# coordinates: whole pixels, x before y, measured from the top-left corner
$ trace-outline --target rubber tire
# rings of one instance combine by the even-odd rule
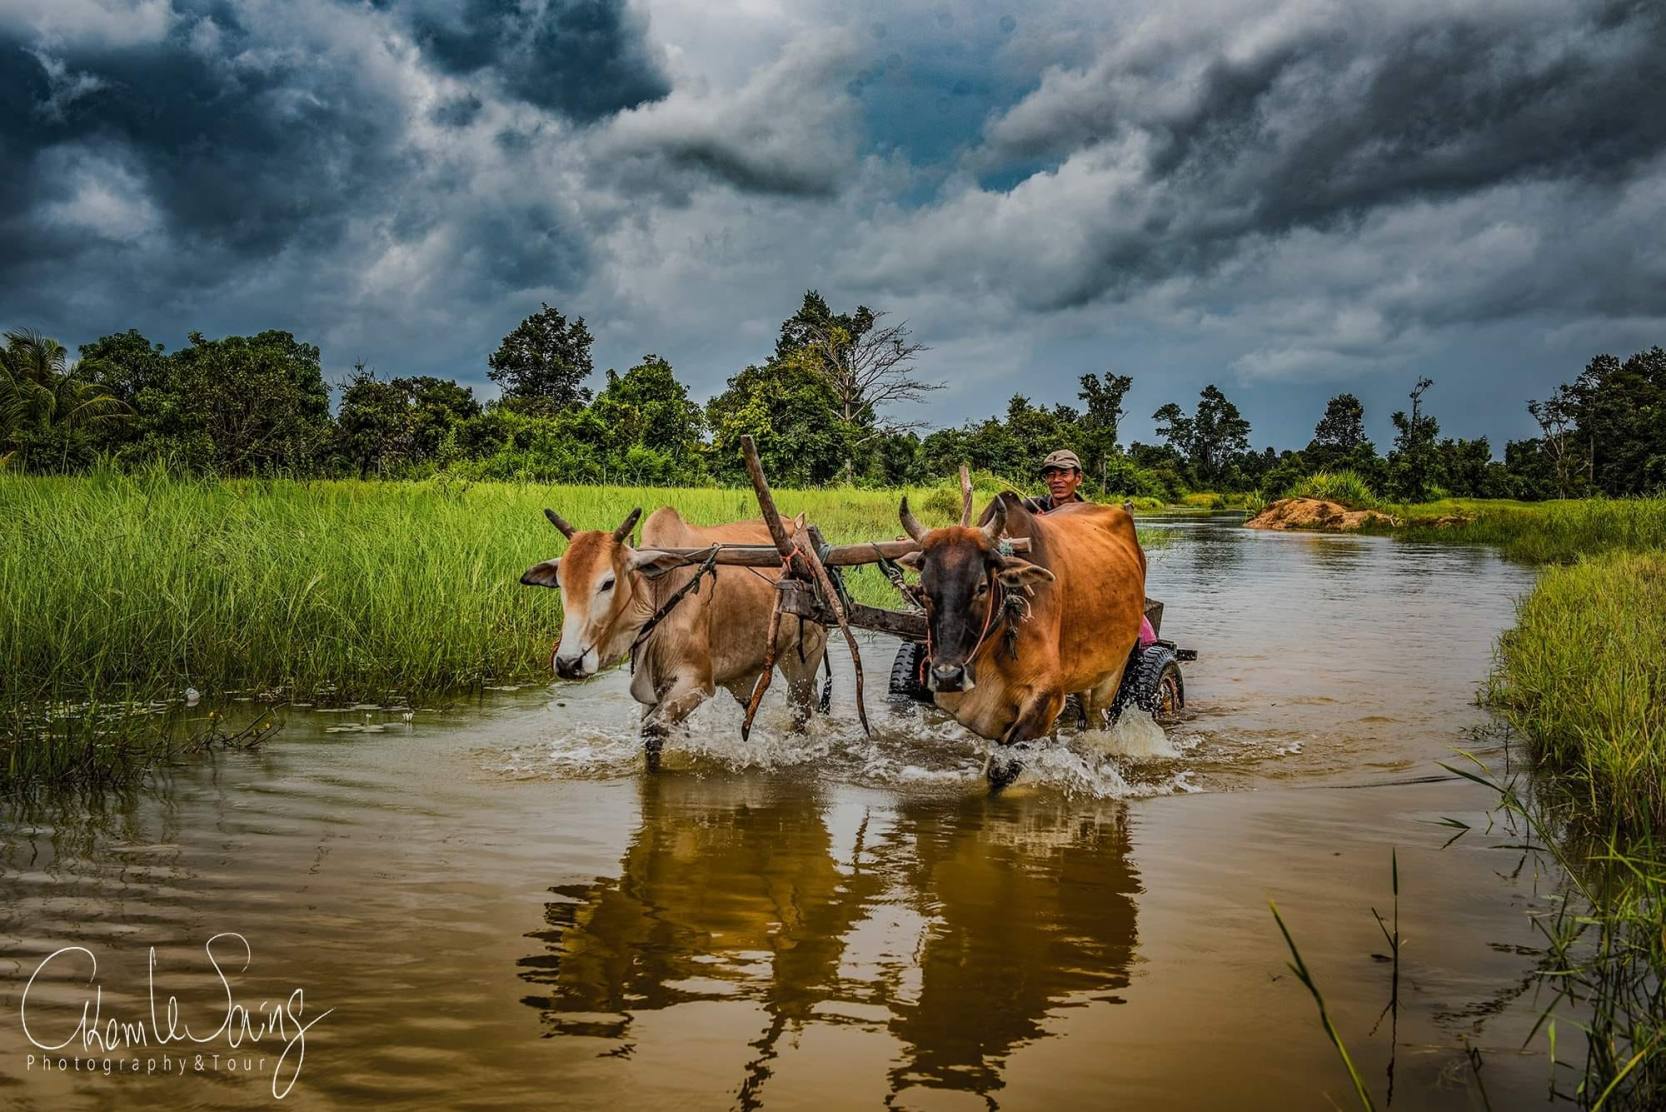
[[[923,668],[926,650],[923,642],[904,641],[900,646],[892,668],[889,685],[889,694],[905,697],[928,705],[934,702],[933,694],[923,683]]]
[[[1147,646],[1130,661],[1115,703],[1115,713],[1118,718],[1130,703],[1151,714],[1160,725],[1170,725],[1177,721],[1184,706],[1184,684],[1177,657],[1172,647],[1159,643]]]

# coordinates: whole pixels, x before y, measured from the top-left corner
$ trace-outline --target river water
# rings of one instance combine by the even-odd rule
[[[725,695],[700,712],[657,776],[642,773],[626,677],[494,693],[480,704],[288,712],[286,729],[259,750],[191,758],[131,792],[12,806],[0,828],[0,1101],[9,1107],[243,1107],[265,1105],[427,1107],[1042,1108],[1087,1101],[1132,1107],[1329,1108],[1355,1099],[1268,908],[1276,901],[1375,1100],[1416,1109],[1543,1103],[1551,1068],[1534,1025],[1535,913],[1553,909],[1554,884],[1487,822],[1489,792],[1440,768],[1466,748],[1496,769],[1507,759],[1474,695],[1531,574],[1479,549],[1409,545],[1385,538],[1251,532],[1214,517],[1155,520],[1175,538],[1152,550],[1148,592],[1168,603],[1163,633],[1201,654],[1186,670],[1188,717],[1166,733],[1147,721],[1041,746],[1016,786],[990,798],[979,775],[985,749],[931,711],[888,703],[882,688],[894,642],[866,641],[874,737],[855,728],[851,676],[842,648],[832,716],[795,739],[774,693],[749,744],[737,741],[739,710]],[[1372,908],[1392,919],[1391,850],[1399,860],[1399,977]],[[1478,827],[1449,846],[1449,816]]]

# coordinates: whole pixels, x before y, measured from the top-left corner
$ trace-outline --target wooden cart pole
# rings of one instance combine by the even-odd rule
[[[958,474],[962,497],[962,512],[960,525],[964,527],[970,526],[974,495],[967,463],[961,463]]]
[[[741,441],[744,462],[753,485],[765,523],[790,573],[810,580],[817,585],[844,636],[853,660],[858,714],[865,733],[871,734],[865,708],[862,665],[858,646],[849,626],[843,606],[818,555],[801,534],[789,538],[776,506],[752,436],[743,434]],[[766,650],[771,666],[760,677],[749,703],[749,716],[743,727],[743,738],[749,732],[750,719],[770,682],[773,669],[773,638]],[[778,627],[782,597],[778,592],[771,627]]]

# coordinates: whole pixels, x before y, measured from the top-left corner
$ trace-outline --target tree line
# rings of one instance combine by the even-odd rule
[[[1068,446],[1082,459],[1092,493],[1174,499],[1192,490],[1277,494],[1316,471],[1353,470],[1382,496],[1410,502],[1438,496],[1539,498],[1636,494],[1666,490],[1666,352],[1657,346],[1623,360],[1601,354],[1548,398],[1526,403],[1541,435],[1507,443],[1500,462],[1487,439],[1442,438],[1425,396],[1435,383],[1420,377],[1391,419],[1396,435],[1385,454],[1365,435],[1365,407],[1349,392],[1329,397],[1304,448],[1252,450],[1250,424],[1222,390],[1209,384],[1190,407],[1171,401],[1155,411],[1157,442],[1123,444],[1118,436],[1133,378],[1110,372],[1080,375],[1075,404],[1039,404],[1020,392],[999,415],[933,431],[897,415],[943,386],[920,378],[914,360],[923,349],[905,324],[864,306],[839,314],[811,290],[781,327],[771,355],[741,370],[704,406],[691,400],[668,360],[651,353],[622,373],[608,368],[594,388],[593,338],[585,322],[546,304],[505,336],[486,364],[502,395],[483,403],[467,385],[429,376],[382,377],[360,363],[342,384],[334,413],[317,348],[281,331],[211,339],[195,332],[173,353],[132,329],[85,343],[72,366],[61,344],[32,332],[10,331],[0,352],[0,466],[33,473],[77,473],[105,461],[121,466],[162,464],[179,472],[231,476],[418,477],[444,471],[464,478],[678,485],[745,482],[737,448],[743,434],[755,437],[769,473],[782,485],[861,484],[890,486],[934,481],[964,462],[999,475],[1025,480],[1050,450]]]

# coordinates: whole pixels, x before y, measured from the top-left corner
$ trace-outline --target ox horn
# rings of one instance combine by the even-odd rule
[[[629,538],[630,534],[642,512],[639,506],[630,512],[622,523],[613,533],[614,541],[623,542]]]
[[[998,539],[1005,525],[1006,509],[1004,502],[998,499],[991,506],[989,520],[983,525],[982,530],[988,540],[993,543]]]
[[[899,516],[902,526],[912,540],[922,542],[927,531],[910,511],[906,495],[901,498],[899,510]]]
[[[553,509],[545,508],[543,512],[546,517],[566,538],[571,539],[576,531],[574,527]]]

